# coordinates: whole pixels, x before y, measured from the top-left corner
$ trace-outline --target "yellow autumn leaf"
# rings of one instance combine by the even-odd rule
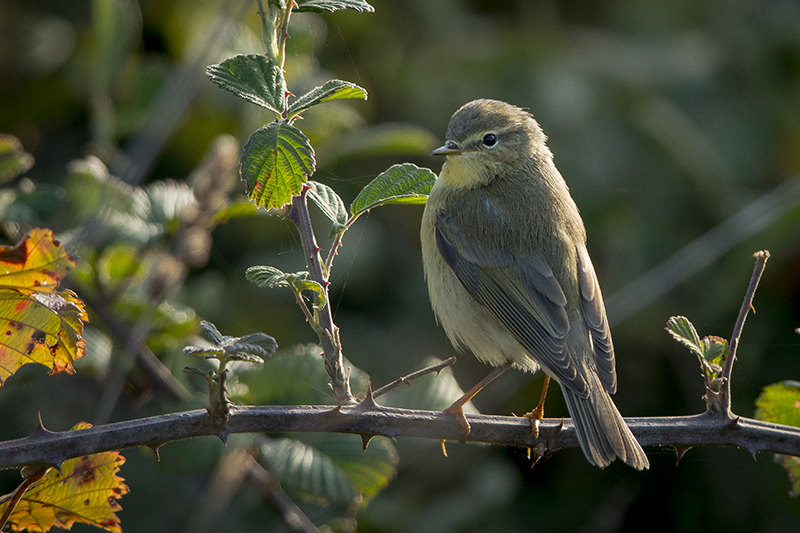
[[[9,287],[40,292],[51,292],[55,290],[66,273],[76,265],[76,259],[70,255],[54,237],[52,231],[48,229],[34,228],[14,247],[0,246],[0,286]]]
[[[104,452],[63,461],[60,471],[50,467],[42,478],[30,485],[11,513],[7,523],[10,531],[27,531],[34,533],[49,531],[53,526],[68,529],[76,522],[92,525],[112,532],[121,533],[120,521],[116,513],[122,509],[117,500],[130,491],[117,472],[126,459],[117,452]],[[4,514],[11,498],[0,505],[0,514]],[[75,425],[74,430],[92,426],[86,423]]]
[[[51,230],[34,229],[14,247],[0,247],[0,386],[23,365],[30,363],[39,363],[45,365],[54,373],[65,371],[73,374],[73,362],[84,355],[83,324],[88,318],[82,301],[70,290],[60,292],[56,290],[62,278],[77,262],[53,237]]]

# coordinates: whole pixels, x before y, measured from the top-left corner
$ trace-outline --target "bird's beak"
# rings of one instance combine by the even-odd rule
[[[431,155],[442,156],[450,155],[460,153],[463,151],[454,141],[447,141],[445,145],[436,149],[430,153]]]

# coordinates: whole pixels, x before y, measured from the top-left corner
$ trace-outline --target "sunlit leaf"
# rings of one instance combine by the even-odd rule
[[[331,235],[339,232],[344,228],[348,218],[348,214],[345,204],[335,191],[326,185],[313,181],[307,182],[311,187],[308,192],[308,196],[333,223],[331,231]]]
[[[24,293],[14,289],[0,288],[0,385],[21,367],[30,363],[39,363],[48,367],[53,374],[63,371],[74,374],[73,362],[85,354],[85,343],[82,338],[83,324],[88,318],[80,300],[70,291],[46,293]]]
[[[318,282],[307,279],[309,273],[305,271],[287,274],[274,267],[268,266],[255,266],[247,268],[246,275],[248,280],[262,288],[291,287],[297,291],[310,290],[314,291],[318,297],[314,307],[320,308],[324,307],[327,302],[324,289]]]
[[[235,360],[242,360],[259,363],[263,363],[263,357],[271,357],[277,348],[277,343],[274,338],[263,333],[255,333],[241,337],[223,336],[214,325],[207,321],[200,321],[200,327],[215,346],[209,347],[186,346],[182,352],[186,355],[198,357],[207,359],[225,357]]]
[[[699,357],[703,358],[703,350],[701,344],[700,338],[691,322],[686,317],[678,316],[673,316],[668,320],[666,329],[673,337],[677,341],[690,349],[690,351]]]
[[[267,108],[280,116],[283,111],[286,92],[286,85],[281,68],[273,63],[264,55],[238,55],[227,59],[220,64],[207,67],[207,73],[213,82],[241,97],[260,106]]]
[[[13,247],[0,246],[0,287],[23,288],[30,291],[47,292],[54,291],[67,271],[75,266],[77,262],[54,238],[51,230],[35,228]]]
[[[268,209],[281,207],[289,203],[294,195],[299,194],[303,184],[309,175],[313,174],[315,170],[314,152],[308,140],[300,130],[289,124],[282,122],[274,122],[258,130],[252,134],[244,148],[241,163],[241,175],[246,184],[247,197],[257,206]]]
[[[346,9],[352,9],[360,11],[374,12],[374,8],[364,0],[295,0],[297,5],[294,10],[297,12],[318,12],[327,11],[331,12]]]
[[[15,177],[28,171],[34,165],[34,159],[29,153],[25,152],[19,140],[14,136],[2,134],[0,137],[0,183],[5,182]]]
[[[324,308],[327,302],[324,289],[320,283],[312,280],[297,280],[292,283],[297,290],[313,290],[317,297],[314,307],[320,309]]]
[[[293,102],[289,106],[286,113],[287,118],[294,116],[311,107],[321,103],[334,100],[354,98],[367,99],[367,94],[366,90],[353,83],[340,80],[330,80],[322,86],[318,87],[299,97]]]
[[[800,427],[800,382],[792,381],[785,381],[766,386],[756,400],[756,408],[755,419],[778,424]]]
[[[768,422],[796,427],[800,427],[800,382],[794,381],[785,381],[766,386],[755,402],[756,406],[755,418]],[[776,453],[775,459],[787,472],[791,486],[790,495],[794,497],[800,496],[800,458]]]
[[[130,491],[117,474],[125,459],[117,452],[104,452],[64,461],[59,470],[53,467],[48,470],[46,476],[31,485],[13,511],[9,519],[12,531],[46,532],[55,527],[70,529],[74,523],[89,524],[112,532],[121,533],[120,521],[116,513],[122,509],[117,500]],[[88,428],[89,424],[77,424],[73,429]],[[8,502],[0,504],[0,515],[4,512]]]
[[[704,359],[709,362],[721,366],[729,352],[728,343],[726,339],[716,336],[705,336],[701,342],[701,346]]]
[[[287,287],[296,280],[303,280],[307,278],[309,272],[303,271],[292,273],[285,273],[274,267],[270,266],[254,266],[248,268],[245,274],[247,279],[260,287],[264,288]]]
[[[82,338],[83,324],[88,319],[82,301],[71,291],[57,292],[56,289],[64,274],[77,263],[53,237],[51,230],[34,229],[14,247],[0,247],[0,385],[26,363],[39,363],[45,365],[54,373],[65,371],[73,374],[73,362],[85,354],[85,343]]]
[[[427,201],[427,197],[436,179],[435,174],[428,169],[418,167],[411,163],[393,165],[364,187],[350,206],[350,212],[355,217],[379,205],[392,204],[423,204]]]

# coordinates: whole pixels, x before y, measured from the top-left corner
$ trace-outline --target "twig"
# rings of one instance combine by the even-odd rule
[[[373,399],[388,392],[393,389],[398,387],[403,384],[406,384],[422,376],[433,372],[437,373],[456,362],[456,356],[451,356],[450,358],[430,366],[414,372],[406,376],[400,378],[378,389],[372,393]]]
[[[749,286],[745,296],[736,321],[729,345],[730,352],[723,365],[721,376],[722,381],[721,398],[724,411],[729,419],[733,417],[730,408],[730,381],[733,363],[736,357],[736,352],[738,344],[748,312],[753,309],[752,302],[767,260],[770,255],[768,251],[764,250],[755,253],[756,262]]]

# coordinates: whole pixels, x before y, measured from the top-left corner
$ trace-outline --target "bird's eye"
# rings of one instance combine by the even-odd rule
[[[493,133],[489,133],[484,136],[482,140],[484,145],[488,147],[493,147],[497,142],[497,136]]]

